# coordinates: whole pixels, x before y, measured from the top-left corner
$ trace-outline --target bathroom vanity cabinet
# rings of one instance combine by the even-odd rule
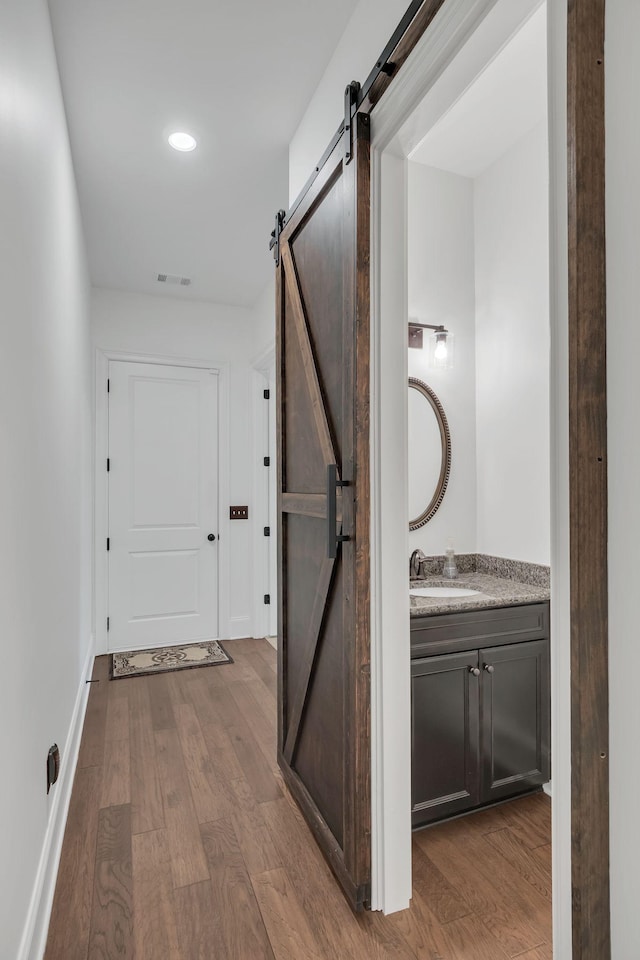
[[[429,823],[486,804],[532,790],[550,780],[550,747],[549,610],[548,602],[460,613],[413,617],[411,622],[412,730],[412,819],[414,826]]]

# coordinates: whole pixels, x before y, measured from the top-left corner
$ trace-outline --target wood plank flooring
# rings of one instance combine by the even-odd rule
[[[266,641],[239,640],[228,643],[234,664],[109,682],[106,657],[96,659],[92,684],[56,888],[45,960],[392,960],[551,960],[550,806],[541,793],[414,834],[414,894],[411,909],[388,917],[375,913],[353,916],[283,783],[275,760],[275,652]]]

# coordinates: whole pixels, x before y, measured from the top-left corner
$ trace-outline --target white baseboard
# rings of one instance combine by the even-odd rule
[[[54,787],[55,793],[52,801],[48,823],[21,943],[16,960],[43,960],[64,834],[75,773],[88,696],[91,685],[85,682],[90,678],[94,656],[95,638],[91,637],[88,651],[81,678],[63,751],[61,751],[61,770],[59,780]]]
[[[238,639],[250,637],[252,636],[252,624],[251,617],[247,616],[243,617],[229,618],[229,639]]]
[[[543,785],[543,790],[545,794],[546,794],[550,797],[552,797],[552,781],[549,781],[549,782]]]
[[[267,636],[263,639],[266,639],[269,644],[275,649],[277,650],[277,636]]]

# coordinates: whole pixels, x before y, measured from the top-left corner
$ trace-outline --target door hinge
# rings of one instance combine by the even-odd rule
[[[110,458],[107,458],[106,463],[106,467],[108,473],[110,470]]]
[[[270,601],[270,596],[269,594],[265,594],[264,597],[264,604],[266,605],[270,605],[271,599]]]
[[[263,462],[265,467],[269,467],[270,465],[270,458],[269,456],[265,456]]]
[[[269,389],[265,389],[263,392],[263,396],[265,400],[269,400],[270,398],[270,391]]]
[[[270,537],[271,533],[270,528],[270,526],[265,526],[264,529],[264,536],[266,537]]]
[[[107,633],[110,629],[110,617],[107,617],[106,620],[106,625]]]
[[[110,539],[108,536],[106,542],[106,548],[108,552],[110,549]]]
[[[280,235],[283,229],[286,212],[281,208],[275,215],[275,227],[271,234],[269,245],[269,249],[273,250],[273,254],[276,266],[278,266],[280,262]]]
[[[110,380],[108,377],[107,382],[107,393],[111,392],[110,391]]]
[[[360,91],[360,85],[357,81],[353,81],[345,88],[345,104],[344,125],[345,147],[345,164],[349,163],[353,156],[353,120],[357,107],[358,96]]]

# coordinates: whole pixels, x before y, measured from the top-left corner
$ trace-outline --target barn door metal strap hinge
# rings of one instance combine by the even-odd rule
[[[107,537],[106,542],[106,547],[107,551],[110,551],[110,539],[111,538]]]
[[[353,81],[345,88],[345,105],[344,126],[345,148],[345,163],[348,164],[351,160],[353,156],[353,119],[357,109],[358,97],[360,89],[360,85],[357,81]]]
[[[276,265],[279,265],[280,259],[280,235],[282,231],[286,214],[285,210],[279,209],[275,216],[275,227],[271,234],[269,249],[273,250],[273,254]]]

